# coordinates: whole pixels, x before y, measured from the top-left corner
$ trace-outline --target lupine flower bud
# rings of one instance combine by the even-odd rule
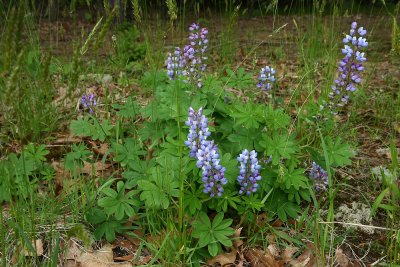
[[[356,32],[357,26],[357,22],[352,22],[350,33],[343,38],[344,48],[341,50],[345,57],[339,62],[338,71],[338,76],[335,80],[333,86],[331,87],[332,91],[329,95],[330,101],[329,105],[332,113],[337,115],[337,109],[345,105],[348,101],[352,92],[356,91],[356,85],[362,82],[361,73],[364,69],[362,63],[366,61],[365,53],[361,51],[369,45],[366,38],[361,37],[366,34],[366,30],[361,26]]]
[[[95,106],[97,105],[97,101],[96,101],[94,93],[90,93],[89,95],[83,94],[81,98],[81,105],[83,106],[84,110],[89,109],[89,113],[93,113],[94,111]]]
[[[258,187],[257,181],[261,180],[261,177],[259,173],[261,167],[258,163],[257,154],[253,149],[250,153],[247,149],[244,149],[237,159],[240,163],[239,170],[240,175],[236,178],[240,186],[239,194],[245,194],[249,195],[257,191]]]
[[[312,167],[309,173],[309,177],[313,179],[315,184],[315,190],[318,191],[326,191],[326,190],[328,186],[328,175],[326,171],[320,166],[314,162],[312,162]]]

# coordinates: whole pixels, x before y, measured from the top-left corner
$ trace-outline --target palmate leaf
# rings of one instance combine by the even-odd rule
[[[212,223],[205,212],[201,212],[198,219],[193,222],[193,231],[192,233],[193,237],[198,238],[199,242],[198,244],[200,248],[203,247],[208,246],[208,250],[211,256],[216,256],[220,248],[219,243],[225,246],[230,247],[232,246],[232,242],[229,237],[234,234],[234,230],[230,226],[234,220],[230,219],[224,219],[224,213],[221,212],[216,215]]]
[[[190,192],[184,195],[184,197],[185,209],[188,210],[188,214],[192,216],[193,215],[197,212],[196,211],[200,210],[202,205],[201,198],[204,194],[201,189],[200,189],[195,192]]]
[[[260,124],[263,120],[263,112],[262,107],[261,105],[257,105],[250,103],[243,104],[237,103],[231,113],[231,115],[235,120],[235,126],[243,125],[245,128],[250,129],[255,129],[259,128]]]
[[[294,154],[297,151],[298,147],[296,143],[292,137],[290,137],[286,134],[279,134],[275,131],[272,137],[265,134],[262,135],[262,139],[259,144],[266,149],[266,154],[272,156],[272,164],[277,165],[281,158],[290,159]]]
[[[30,143],[24,149],[25,153],[25,157],[28,158],[32,159],[37,164],[39,164],[46,161],[46,157],[44,157],[50,153],[50,151],[46,149],[46,146],[42,144],[43,145],[35,146],[34,144]]]
[[[118,144],[120,143],[114,142],[112,144],[112,151],[114,154],[114,161],[118,162],[123,166],[130,165],[134,165],[138,160],[139,162],[139,155],[143,155],[144,152],[142,151],[140,146],[138,143],[138,141],[132,138],[129,138],[125,139],[123,144]]]
[[[284,128],[288,126],[290,122],[290,116],[285,113],[282,109],[278,109],[274,110],[272,106],[273,105],[268,105],[264,113],[264,121],[268,129],[270,129],[274,131],[280,129]]]
[[[77,120],[72,120],[70,126],[70,128],[73,134],[79,136],[91,136],[93,125],[91,121],[89,121],[89,117],[85,116],[84,115],[83,120],[80,116]]]
[[[141,191],[140,196],[140,200],[145,201],[146,208],[153,209],[167,209],[169,206],[171,197],[179,197],[179,184],[177,180],[174,180],[173,176],[164,172],[161,172],[161,168],[157,167],[152,168],[151,180],[141,180],[137,182],[138,187]]]
[[[115,215],[116,220],[122,220],[126,214],[128,218],[133,216],[136,213],[135,208],[140,207],[140,202],[133,197],[138,192],[133,190],[126,192],[125,188],[125,184],[121,181],[117,183],[117,191],[108,187],[103,188],[101,192],[106,195],[98,200],[98,205],[104,208],[105,212],[109,215]]]
[[[145,201],[145,206],[150,209],[157,208],[155,209],[162,208],[166,209],[169,205],[169,200],[167,195],[156,185],[153,182],[145,180],[141,180],[137,182],[139,189],[142,191],[140,195],[140,200]]]
[[[350,158],[355,155],[355,152],[348,143],[341,143],[341,137],[337,137],[334,141],[331,137],[327,137],[326,140],[326,147],[330,165],[334,167],[338,167],[347,165],[351,164],[351,160]]]
[[[293,187],[294,189],[298,190],[301,188],[306,188],[308,187],[307,183],[307,179],[304,175],[304,169],[293,169],[295,170],[285,172],[284,176],[282,178],[284,185],[285,189],[289,189]]]
[[[296,218],[298,214],[301,210],[300,207],[288,199],[288,197],[287,193],[283,191],[278,188],[275,188],[266,202],[265,205],[271,211],[276,213],[280,219],[284,222],[286,222],[289,217],[292,218]]]
[[[133,98],[134,97],[128,97],[125,104],[121,105],[122,104],[116,104],[112,105],[112,107],[118,110],[117,113],[119,116],[127,118],[134,118],[138,113],[139,115],[140,108],[136,102]]]
[[[91,120],[86,116],[82,118],[78,118],[78,120],[73,120],[70,125],[70,128],[73,134],[79,136],[84,136],[91,137],[93,141],[94,140],[98,140],[103,141],[107,138],[106,137],[111,135],[111,130],[112,130],[114,126],[110,124],[108,120],[104,120],[101,124],[95,119]]]
[[[237,151],[240,151],[245,148],[251,150],[254,148],[258,149],[257,150],[261,148],[259,144],[258,143],[260,139],[261,135],[261,133],[260,129],[247,129],[243,127],[239,127],[241,128],[236,129],[235,133],[228,135],[228,139],[230,142],[238,144],[238,145],[234,147],[237,147]]]
[[[238,208],[237,203],[238,205],[241,201],[240,197],[238,196],[237,191],[232,191],[234,192],[224,192],[224,193],[221,198],[215,199],[216,205],[216,210],[219,211],[227,212],[228,210],[228,206],[233,208],[233,209],[237,210]]]
[[[278,208],[277,213],[278,217],[284,222],[286,222],[289,216],[291,218],[296,218],[301,210],[299,206],[294,203],[290,202],[285,202]]]
[[[250,87],[254,83],[253,79],[253,75],[250,73],[246,73],[246,72],[244,68],[239,68],[235,74],[233,70],[229,69],[226,69],[227,76],[222,78],[222,79],[228,86],[237,88],[242,89]]]

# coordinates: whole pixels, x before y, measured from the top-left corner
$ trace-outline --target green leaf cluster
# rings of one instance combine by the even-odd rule
[[[224,219],[224,213],[218,213],[215,217],[212,222],[210,220],[206,213],[201,212],[198,219],[193,222],[193,229],[192,236],[199,239],[198,246],[201,248],[207,246],[209,252],[211,256],[216,256],[221,250],[221,245],[224,245],[226,247],[232,247],[232,242],[230,236],[234,234],[234,230],[230,226],[232,223],[232,219]]]

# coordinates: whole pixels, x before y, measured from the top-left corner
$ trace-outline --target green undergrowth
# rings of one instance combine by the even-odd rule
[[[56,266],[62,262],[68,241],[75,237],[85,249],[115,242],[120,238],[136,240],[139,245],[135,260],[146,254],[151,255],[148,265],[171,266],[200,266],[216,256],[237,249],[244,253],[248,247],[266,249],[271,243],[281,248],[295,245],[303,253],[312,242],[312,251],[320,265],[332,265],[337,248],[346,242],[346,236],[357,236],[359,229],[344,227],[335,217],[339,207],[355,200],[370,208],[373,225],[381,228],[376,236],[370,236],[372,253],[367,262],[399,263],[399,187],[398,183],[399,83],[395,71],[385,68],[391,74],[377,79],[382,63],[380,56],[368,57],[362,82],[348,104],[333,115],[328,105],[331,86],[337,75],[337,63],[341,56],[343,34],[349,27],[338,15],[358,12],[359,8],[346,6],[340,0],[336,6],[319,0],[312,4],[301,3],[312,13],[310,20],[293,20],[289,31],[282,25],[265,25],[273,33],[263,39],[280,37],[280,48],[259,45],[244,48],[237,35],[239,20],[250,12],[236,1],[225,1],[224,18],[217,31],[213,32],[219,23],[200,11],[200,3],[177,6],[176,1],[166,1],[167,18],[148,10],[152,4],[132,2],[135,24],[115,24],[119,19],[120,7],[105,6],[104,15],[98,14],[90,31],[76,30],[69,47],[71,55],[56,56],[40,43],[38,18],[28,0],[4,7],[0,65],[0,225],[1,265],[38,266]],[[202,87],[174,71],[174,79],[169,79],[165,69],[166,54],[187,43],[186,29],[191,23],[185,13],[198,15],[202,27],[207,27],[212,38],[207,49],[208,70],[202,75]],[[214,140],[226,181],[221,197],[204,192],[203,171],[185,143],[189,132],[188,113],[189,107],[208,118],[209,140]],[[237,158],[245,149],[256,152],[261,176],[257,190],[249,194],[239,194],[240,165]],[[260,68],[266,65],[276,68],[276,80],[268,94],[256,87]],[[367,146],[378,142],[380,148],[387,148],[386,158],[376,163],[383,167],[380,180],[371,173],[375,163]],[[398,61],[396,37],[398,25],[393,23],[392,51],[379,51],[378,41],[367,35],[369,46],[394,62]],[[270,6],[258,5],[262,21],[289,11],[280,1],[272,1]],[[326,190],[314,190],[318,182],[309,177],[313,161],[323,169],[327,180]],[[85,107],[80,99],[93,93],[96,103]],[[37,254],[37,244],[32,240],[41,240],[46,248],[42,254]],[[389,10],[382,1],[376,8],[380,13]],[[342,197],[350,190],[361,196]],[[258,35],[250,29],[240,29],[252,36]],[[245,241],[244,247],[236,247],[238,240]],[[375,34],[379,27],[367,30]],[[294,42],[290,49],[284,42]],[[363,26],[364,16],[357,22]]]

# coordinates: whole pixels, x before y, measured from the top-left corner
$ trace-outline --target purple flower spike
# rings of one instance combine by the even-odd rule
[[[197,167],[202,169],[202,179],[204,188],[203,192],[210,195],[212,197],[218,196],[218,197],[222,196],[223,192],[223,185],[226,185],[228,181],[224,176],[225,168],[220,165],[219,155],[217,146],[214,143],[214,141],[204,141],[200,146],[196,154],[197,158]]]
[[[184,47],[184,55],[187,60],[188,65],[185,70],[185,74],[187,75],[188,79],[192,84],[196,84],[198,88],[202,88],[202,75],[206,69],[207,64],[206,66],[205,62],[207,58],[205,54],[208,46],[208,38],[207,40],[208,30],[205,28],[201,28],[198,24],[194,23],[189,27],[190,34],[189,35],[189,44]]]
[[[258,162],[257,153],[253,150],[249,153],[248,149],[244,149],[237,159],[240,164],[239,169],[240,173],[237,180],[240,186],[239,194],[245,194],[249,195],[257,191],[258,187],[257,181],[261,181],[261,177],[259,171],[261,167]]]
[[[182,51],[178,46],[176,49],[174,54],[169,53],[166,63],[167,69],[167,73],[171,80],[175,80],[177,76],[182,75],[186,77],[183,81],[188,81],[193,84],[200,88],[203,86],[202,79],[203,74],[205,71],[207,66],[205,63],[207,59],[206,55],[206,51],[208,46],[208,38],[207,40],[208,30],[205,28],[201,28],[198,24],[194,23],[189,26],[190,33],[188,38],[190,43],[184,47]]]
[[[196,166],[202,170],[202,179],[204,187],[203,192],[208,194],[212,197],[218,196],[219,198],[223,193],[223,186],[227,183],[227,179],[224,177],[225,169],[220,163],[218,148],[213,142],[206,139],[210,134],[208,127],[208,120],[202,113],[202,107],[197,112],[191,107],[189,108],[188,119],[185,124],[190,127],[187,141],[185,141],[185,145],[190,148],[190,157],[197,159]]]
[[[337,109],[345,105],[348,101],[350,97],[349,93],[355,92],[358,84],[362,82],[361,74],[364,69],[363,62],[366,62],[365,53],[361,51],[367,47],[368,47],[367,39],[361,36],[366,35],[366,31],[363,27],[357,28],[357,22],[352,22],[350,32],[343,40],[344,46],[341,51],[344,55],[343,59],[339,62],[338,71],[338,77],[336,78],[332,87],[332,91],[329,95],[330,101],[329,106],[332,113],[337,115]]]
[[[315,184],[315,190],[318,191],[326,191],[326,190],[328,186],[328,175],[326,171],[320,166],[314,162],[312,162],[312,167],[309,173],[309,177],[313,179]]]
[[[264,92],[269,93],[272,87],[272,86],[275,82],[275,71],[272,67],[266,66],[262,68],[261,67],[259,78],[258,76],[259,83],[255,86],[259,87],[262,92]]]
[[[185,145],[190,148],[190,157],[195,158],[197,152],[201,145],[205,142],[207,138],[210,134],[208,127],[208,120],[202,113],[202,107],[196,112],[191,106],[189,109],[188,119],[185,124],[190,127],[187,141],[185,141]]]
[[[81,105],[82,105],[84,110],[89,109],[89,113],[93,113],[94,111],[95,106],[97,105],[97,101],[96,101],[94,93],[90,93],[89,95],[83,94],[81,98]]]
[[[170,53],[169,54],[166,63],[167,69],[167,73],[170,79],[170,80],[174,80],[179,75],[183,74],[183,70],[185,65],[185,59],[182,55],[182,50],[178,47],[176,47],[174,54]]]

